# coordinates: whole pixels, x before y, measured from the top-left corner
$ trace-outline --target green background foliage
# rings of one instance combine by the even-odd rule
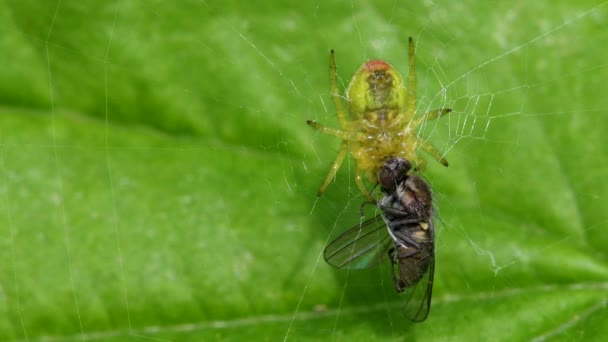
[[[343,340],[549,340],[599,339],[608,335],[608,217],[606,210],[608,159],[608,103],[605,89],[608,4],[597,1],[476,2],[470,1],[345,3],[307,2],[280,5],[277,1],[231,2],[177,1],[2,1],[0,8],[0,340],[132,340],[149,338],[165,340]],[[325,265],[321,253],[328,240],[355,223],[362,198],[353,183],[352,162],[347,162],[323,197],[314,197],[340,143],[305,126],[306,118],[337,127],[328,84],[328,50],[336,49],[339,74],[344,85],[364,60],[381,57],[407,73],[407,37],[416,38],[421,109],[450,106],[455,112],[423,130],[452,163],[446,170],[430,159],[424,176],[433,186],[441,220],[437,221],[437,263],[433,303],[429,318],[422,324],[409,324],[399,311],[403,299],[394,293],[387,267],[349,273]]]

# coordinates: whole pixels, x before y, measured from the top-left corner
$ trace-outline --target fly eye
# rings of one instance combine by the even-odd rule
[[[384,163],[381,169],[378,174],[378,182],[383,189],[387,190],[394,189],[396,185],[401,182],[407,178],[407,174],[411,169],[411,164],[408,160],[401,158],[393,158],[395,159],[390,159]]]
[[[378,175],[378,183],[381,185],[382,189],[391,189],[395,187],[397,178],[397,174],[396,170],[386,168],[382,168]]]

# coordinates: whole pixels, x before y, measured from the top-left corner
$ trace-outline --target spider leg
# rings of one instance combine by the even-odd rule
[[[422,149],[428,153],[441,164],[447,167],[448,166],[448,162],[436,148],[431,144],[427,141],[423,141],[425,142],[420,142],[421,146]]]
[[[414,42],[412,37],[409,37],[409,54],[408,52],[409,66],[408,74],[407,105],[408,107],[406,113],[415,113],[416,107],[416,80],[415,57],[415,47]]]
[[[366,140],[366,136],[361,132],[347,131],[342,130],[328,127],[322,125],[315,121],[311,120],[307,120],[307,124],[313,128],[323,133],[335,136],[344,140],[349,141],[358,141],[360,142]]]
[[[334,105],[337,112],[337,116],[340,124],[343,129],[348,125],[348,120],[344,111],[340,95],[337,84],[337,75],[335,59],[335,55],[333,50],[331,50],[330,57],[330,80],[331,94]]]
[[[435,110],[431,111],[424,114],[419,118],[413,121],[412,126],[413,127],[417,127],[421,124],[425,123],[427,121],[433,120],[441,117],[453,111],[449,108],[442,108]]]
[[[343,141],[340,146],[338,153],[323,183],[317,192],[317,196],[321,196],[328,186],[330,182],[334,179],[338,171],[341,166],[348,151],[348,141]]]
[[[357,168],[356,173],[355,182],[362,193],[367,199],[368,201],[373,202],[374,202],[373,198],[372,197],[366,189],[361,176],[360,169]]]

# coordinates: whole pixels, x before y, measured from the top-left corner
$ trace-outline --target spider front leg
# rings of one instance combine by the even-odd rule
[[[407,113],[415,114],[416,104],[416,79],[415,56],[415,45],[412,37],[409,37],[408,41],[409,45],[409,51],[408,55],[409,63],[408,77],[407,102]]]
[[[408,57],[409,61],[408,78],[407,101],[407,113],[413,114],[416,110],[416,79],[415,56],[415,45],[412,37],[409,37],[408,41],[409,49]],[[413,126],[416,127],[421,122],[431,120],[440,117],[445,114],[451,112],[451,109],[444,108],[438,110],[432,111],[425,114],[419,119],[415,122]]]
[[[342,105],[342,102],[337,84],[337,76],[336,65],[335,61],[334,50],[331,50],[330,55],[330,86],[331,94],[334,105],[337,112],[337,116],[340,124],[343,129],[347,126],[348,121]]]

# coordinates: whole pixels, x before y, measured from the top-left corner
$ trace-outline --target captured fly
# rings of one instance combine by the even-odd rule
[[[430,188],[421,178],[414,174],[408,174],[411,168],[410,162],[402,158],[390,158],[383,163],[378,174],[378,182],[385,196],[375,205],[381,210],[381,214],[367,220],[349,229],[334,240],[325,248],[324,257],[329,264],[336,267],[355,269],[373,267],[388,257],[391,262],[393,283],[397,292],[406,294],[406,301],[403,309],[405,316],[415,322],[420,322],[426,319],[430,310],[435,262],[434,251],[434,237],[432,195]]]

